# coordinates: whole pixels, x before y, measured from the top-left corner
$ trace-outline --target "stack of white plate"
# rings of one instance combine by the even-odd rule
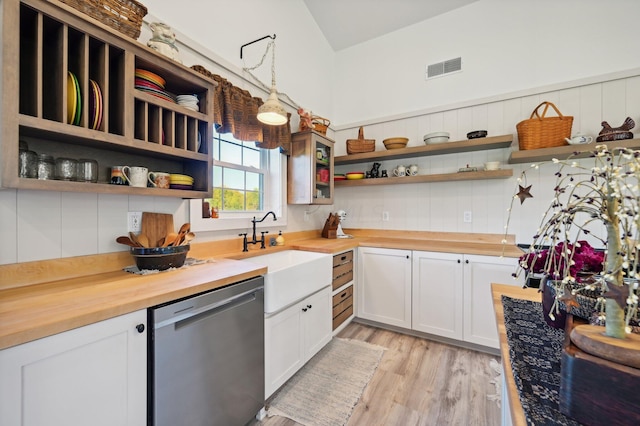
[[[191,110],[195,111],[199,111],[198,102],[198,97],[195,95],[185,94],[181,94],[183,95],[177,95],[177,103],[182,106]]]

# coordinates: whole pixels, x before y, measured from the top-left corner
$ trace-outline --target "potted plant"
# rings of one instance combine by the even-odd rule
[[[544,273],[555,294],[552,303],[550,317],[558,313],[561,303],[569,310],[580,305],[577,297],[583,292],[594,291],[599,295],[595,308],[604,327],[581,325],[570,330],[570,342],[563,350],[562,359],[560,399],[560,411],[585,423],[610,421],[623,413],[627,420],[640,418],[640,397],[635,389],[640,378],[640,335],[631,333],[630,323],[637,320],[640,237],[640,151],[624,148],[609,150],[606,145],[597,145],[586,160],[581,163],[571,158],[565,161],[554,159],[552,163],[559,164],[553,198],[526,254],[522,257],[518,273],[523,271]],[[601,242],[605,250],[601,273],[585,276],[584,272],[597,273],[597,261],[603,261],[593,254],[585,244],[587,237]],[[517,196],[521,201],[530,196],[527,188],[520,187]],[[576,356],[577,351],[588,351],[588,357]],[[594,383],[599,387],[598,392],[594,395]]]

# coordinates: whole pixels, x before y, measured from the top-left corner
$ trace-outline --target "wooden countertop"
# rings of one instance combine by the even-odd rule
[[[241,259],[271,252],[292,249],[334,254],[355,248],[359,246],[517,257],[523,253],[510,241],[505,245],[499,243],[501,236],[493,234],[467,234],[401,231],[345,229],[346,233],[353,234],[355,238],[341,239],[324,239],[315,230],[289,234],[285,246],[270,247],[262,251],[253,245],[246,254],[241,251],[241,239],[192,244],[189,256],[199,259],[211,259],[212,263],[197,265],[179,270],[147,275],[138,275],[125,272],[121,269],[133,263],[128,252],[121,252],[7,265],[0,265],[0,349],[12,346],[71,329],[209,290],[266,273],[267,269]]]
[[[539,302],[541,301],[541,296],[537,289],[516,287],[509,285],[493,283],[491,287],[495,314],[499,337],[502,363],[506,385],[506,389],[502,389],[502,398],[508,398],[512,422],[513,426],[522,426],[526,425],[526,421],[511,367],[504,318],[503,306],[501,300],[503,295],[513,298]]]
[[[0,349],[8,347],[85,325],[227,285],[266,273],[267,268],[252,263],[226,259],[219,259],[209,263],[197,265],[178,270],[146,275],[140,275],[119,271],[16,288],[0,292]]]

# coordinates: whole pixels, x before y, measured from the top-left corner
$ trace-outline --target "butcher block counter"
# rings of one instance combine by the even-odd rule
[[[208,263],[156,274],[141,275],[118,271],[56,281],[0,291],[0,349],[12,346],[124,314],[220,287],[264,274],[268,269],[251,263],[226,259],[219,259]]]
[[[257,247],[251,247],[249,253],[243,253],[241,239],[198,243],[192,243],[189,257],[209,261],[201,264],[155,274],[141,275],[126,272],[121,269],[134,263],[128,251],[7,265],[0,265],[0,349],[5,348],[138,310],[146,308],[265,274],[268,269],[249,262],[242,262],[243,258],[289,249],[303,250],[333,254],[362,246],[516,257],[523,253],[515,245],[512,236],[503,246],[500,235],[492,234],[466,234],[352,229],[344,231],[354,237],[347,239],[322,239],[317,230],[286,234],[286,245],[261,250]]]

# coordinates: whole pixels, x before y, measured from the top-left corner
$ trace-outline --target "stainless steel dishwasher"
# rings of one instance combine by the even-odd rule
[[[199,295],[149,309],[149,324],[153,324],[153,329],[149,336],[149,367],[148,376],[150,393],[148,412],[148,424],[159,426],[182,426],[243,425],[250,421],[264,406],[264,281],[262,276]]]

